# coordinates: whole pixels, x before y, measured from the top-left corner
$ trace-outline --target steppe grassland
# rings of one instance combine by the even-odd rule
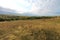
[[[45,19],[41,19],[29,20],[22,20],[14,21],[10,21],[0,22],[0,40],[60,40],[60,17],[56,17],[58,18]],[[51,38],[52,37],[54,38]]]

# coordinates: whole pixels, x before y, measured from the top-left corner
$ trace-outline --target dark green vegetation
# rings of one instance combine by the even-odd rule
[[[5,22],[0,22],[0,40],[60,40],[60,17],[59,16],[56,16],[56,17],[26,17],[26,18],[24,17],[23,18],[25,18],[24,20],[21,19],[22,17],[20,18],[20,16],[3,16],[1,17],[1,16],[0,17],[1,19],[3,18]],[[10,21],[10,18],[18,18],[19,20],[16,21]],[[25,19],[28,18],[29,20],[25,20]],[[9,21],[6,20],[6,19],[9,19]],[[34,20],[30,20],[30,19],[34,19]],[[4,17],[6,18],[4,19]],[[38,19],[37,21],[36,19]],[[13,19],[16,20],[16,19]],[[19,18],[20,18],[20,19]],[[6,22],[7,21],[7,22]]]
[[[37,16],[39,17],[33,16],[32,17],[26,16],[12,16],[4,15],[0,15],[0,21],[9,21],[20,20],[28,20],[39,19],[49,19],[53,17],[47,17],[45,16],[41,17]]]

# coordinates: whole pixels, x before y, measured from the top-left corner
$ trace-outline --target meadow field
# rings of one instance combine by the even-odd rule
[[[1,21],[0,24],[0,40],[60,40],[60,17],[58,15],[57,17],[49,18],[45,19],[45,18],[38,19],[28,20],[21,20],[7,21]]]

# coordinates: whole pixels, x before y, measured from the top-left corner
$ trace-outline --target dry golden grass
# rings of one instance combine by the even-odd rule
[[[8,21],[2,22],[0,22],[0,40],[60,40],[60,17],[55,17],[57,18],[45,19],[40,19],[36,20],[38,19],[34,20],[22,20],[14,21],[6,22]]]

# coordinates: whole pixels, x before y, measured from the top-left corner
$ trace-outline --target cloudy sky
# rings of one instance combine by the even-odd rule
[[[0,5],[1,7],[13,9],[19,12],[20,13],[24,13],[28,12],[38,15],[59,15],[60,13],[60,0],[0,0]]]

